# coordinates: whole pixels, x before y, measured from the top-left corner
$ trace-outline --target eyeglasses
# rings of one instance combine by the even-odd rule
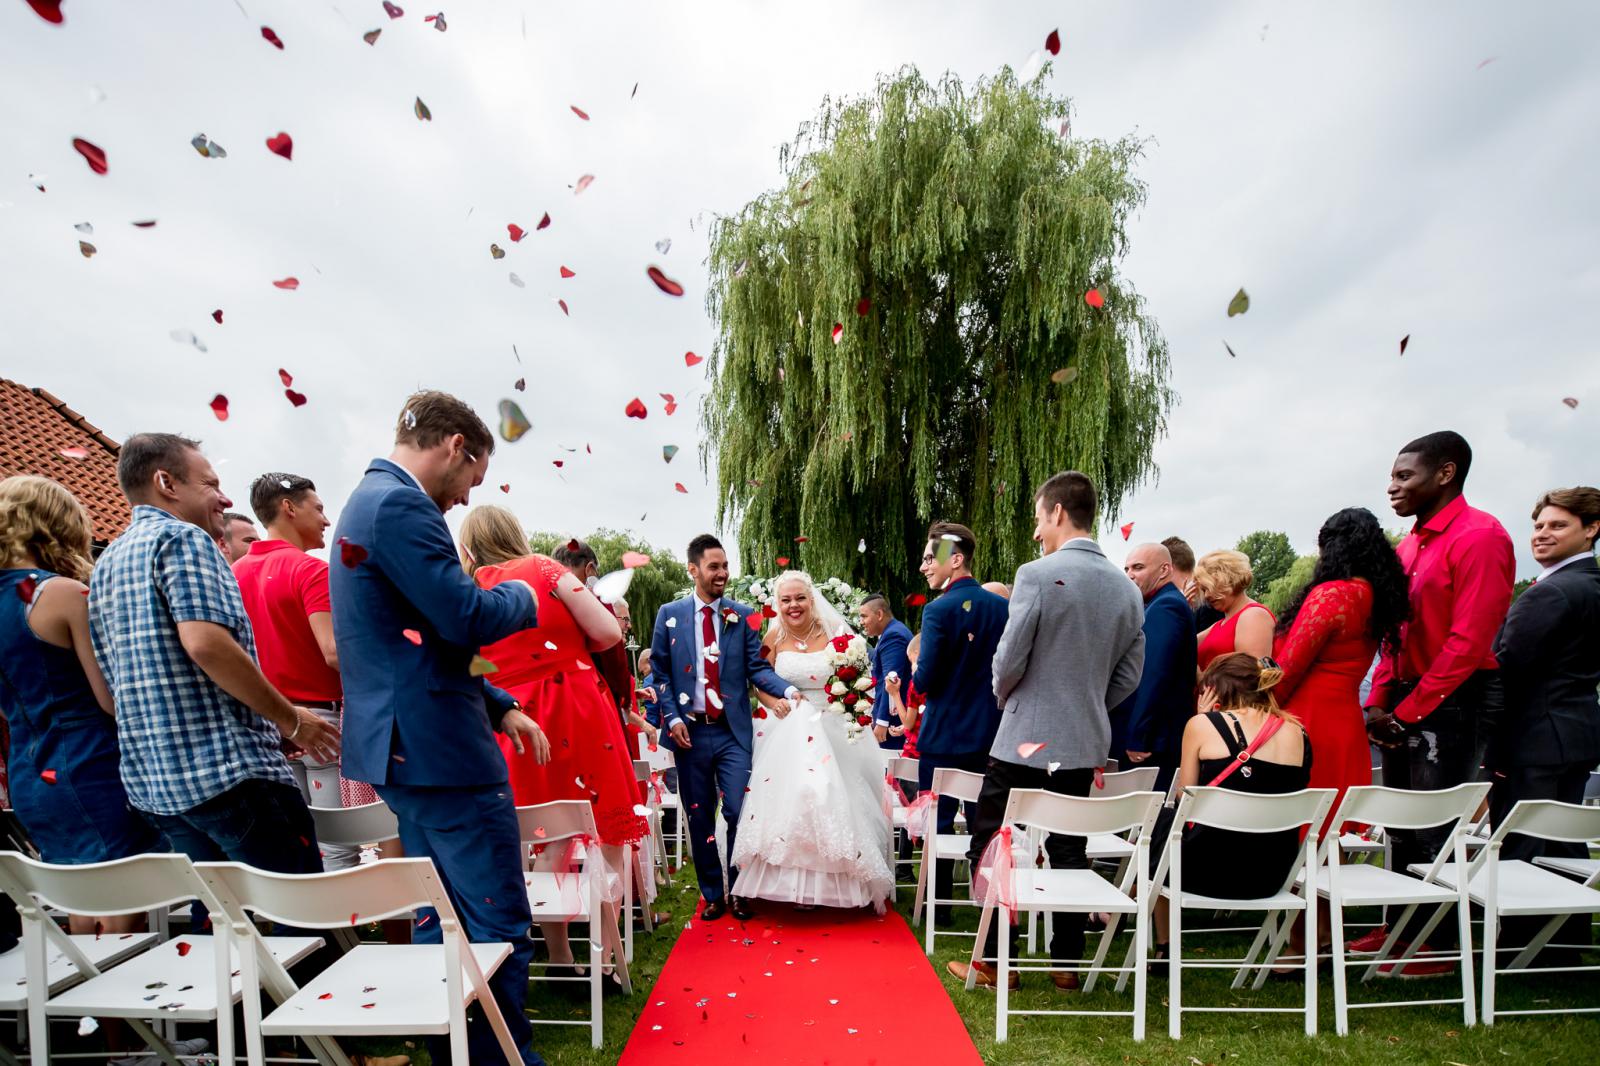
[[[922,565],[927,565],[935,561],[935,556],[932,554],[924,554],[921,559]]]

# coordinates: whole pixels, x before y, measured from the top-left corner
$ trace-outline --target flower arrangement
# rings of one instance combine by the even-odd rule
[[[826,710],[844,717],[848,742],[854,743],[860,734],[873,724],[873,692],[874,680],[870,675],[870,656],[866,640],[856,633],[844,633],[830,640],[830,660],[833,670],[825,686],[827,697]]]

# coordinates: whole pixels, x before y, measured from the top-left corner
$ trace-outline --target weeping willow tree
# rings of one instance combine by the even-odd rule
[[[1127,249],[1126,220],[1146,196],[1133,171],[1140,143],[1075,140],[1066,135],[1070,104],[1007,72],[967,89],[951,75],[932,85],[910,69],[881,80],[869,97],[825,103],[780,155],[785,182],[712,226],[708,308],[720,326],[702,418],[707,430],[701,461],[718,463],[721,528],[733,528],[748,570],[767,571],[781,556],[812,571],[903,594],[917,584],[916,564],[930,519],[961,520],[975,529],[979,578],[1008,580],[1015,567],[1033,556],[1032,490],[1047,475],[1071,467],[1094,477],[1107,515],[1154,470],[1150,454],[1172,403],[1165,342],[1138,295],[1116,270]]]

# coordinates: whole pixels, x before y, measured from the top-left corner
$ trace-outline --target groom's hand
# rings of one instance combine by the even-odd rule
[[[669,733],[675,744],[681,748],[687,749],[692,747],[688,729],[685,723],[680,720],[675,720],[669,728]]]

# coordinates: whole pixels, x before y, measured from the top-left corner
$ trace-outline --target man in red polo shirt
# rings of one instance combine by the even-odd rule
[[[340,720],[342,691],[333,632],[327,563],[307,554],[307,550],[324,547],[324,531],[330,524],[312,481],[296,475],[274,472],[259,477],[251,486],[251,507],[267,533],[233,567],[255,636],[260,666],[267,679],[292,702],[305,706],[337,726]],[[308,805],[335,809],[341,806],[339,762],[319,762],[309,753],[290,761]],[[324,867],[331,870],[356,865],[360,855],[352,848],[323,844]]]
[[[1402,629],[1399,652],[1381,657],[1366,705],[1369,735],[1383,750],[1383,784],[1413,790],[1442,790],[1476,779],[1492,720],[1501,705],[1499,669],[1491,647],[1511,603],[1515,564],[1512,541],[1496,517],[1468,505],[1462,494],[1472,455],[1468,442],[1455,432],[1442,430],[1404,445],[1393,466],[1388,494],[1394,513],[1416,521],[1396,550],[1409,579],[1411,615]],[[1394,869],[1405,870],[1410,864],[1431,862],[1449,837],[1443,829],[1392,831]],[[1456,923],[1444,920],[1429,937],[1431,946],[1442,951],[1454,945]],[[1420,962],[1407,967],[1404,976],[1426,976],[1451,970],[1454,964]],[[1351,950],[1378,951],[1388,930],[1383,927],[1351,944]],[[1420,930],[1420,919],[1400,935],[1403,942]]]

